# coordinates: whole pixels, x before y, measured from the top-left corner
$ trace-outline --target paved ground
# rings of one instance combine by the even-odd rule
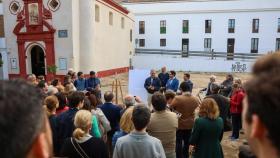
[[[226,132],[223,138],[222,145],[224,152],[225,158],[237,158],[238,152],[238,148],[242,143],[244,140],[244,135],[241,135],[241,139],[237,141],[231,141],[227,138],[230,136],[231,132]],[[193,94],[196,95],[199,91],[201,89],[206,87],[209,81],[209,76],[213,74],[210,73],[191,73],[191,80],[193,81],[194,85]],[[126,74],[122,74],[118,75],[118,78],[121,82],[123,93],[125,96],[128,92],[128,73],[124,73]],[[112,90],[112,82],[114,81],[115,77],[107,77],[101,79],[102,86],[102,90],[103,92],[107,90]],[[250,77],[250,74],[245,73],[241,74],[242,73],[237,73],[233,76],[240,78],[243,82],[247,81]],[[226,73],[212,73],[217,76],[217,82],[221,83],[225,78]],[[178,72],[177,74],[177,78],[181,81],[183,80],[183,72]],[[119,100],[121,100],[120,98],[119,96]]]

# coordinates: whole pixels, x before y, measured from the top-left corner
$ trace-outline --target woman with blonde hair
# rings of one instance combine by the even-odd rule
[[[61,156],[65,157],[74,158],[80,157],[87,158],[109,158],[107,148],[105,144],[100,138],[96,138],[90,135],[89,133],[92,127],[92,113],[86,110],[79,110],[76,114],[74,120],[74,124],[76,128],[73,133],[73,137],[67,139],[64,144],[61,151]]]
[[[214,99],[210,98],[207,98],[202,101],[201,107],[200,105],[199,115],[200,117],[195,120],[195,122],[191,136],[190,141],[189,153],[195,158],[222,158],[223,156],[222,148],[220,144],[221,138],[222,140],[223,128],[223,122],[222,118],[219,117],[219,109],[217,104]]]
[[[119,138],[128,134],[134,129],[134,126],[132,120],[132,116],[133,108],[135,107],[129,107],[123,114],[120,120],[120,130],[115,132],[115,133],[112,138],[112,143],[113,149],[118,139]]]

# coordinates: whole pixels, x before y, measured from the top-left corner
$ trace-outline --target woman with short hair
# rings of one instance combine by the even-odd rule
[[[207,99],[204,99],[200,107],[199,114],[200,117],[195,120],[195,122],[191,136],[190,141],[189,153],[195,158],[223,158],[222,148],[220,144],[221,138],[222,140],[223,128],[223,122],[222,118],[219,117],[219,109],[217,104],[214,99],[210,98],[205,98]]]
[[[66,139],[61,151],[61,156],[65,157],[74,158],[80,157],[89,158],[109,158],[107,148],[105,144],[101,139],[93,137],[89,133],[92,127],[92,113],[86,110],[80,110],[75,114],[74,124],[76,128],[73,133],[73,137]]]

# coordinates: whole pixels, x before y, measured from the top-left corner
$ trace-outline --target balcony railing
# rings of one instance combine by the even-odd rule
[[[241,60],[254,60],[264,55],[265,54],[249,53],[229,53],[225,52],[199,51],[189,51],[175,50],[157,49],[136,49],[135,51],[135,55],[148,54],[153,55],[165,55],[169,56],[171,55],[180,56],[184,58],[193,57],[205,57],[214,60],[218,58],[222,58],[228,60],[240,59]]]

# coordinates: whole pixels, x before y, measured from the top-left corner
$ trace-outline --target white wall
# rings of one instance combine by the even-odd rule
[[[73,67],[73,59],[74,53],[73,48],[74,46],[72,42],[74,37],[73,26],[73,19],[72,17],[74,13],[72,6],[73,6],[72,1],[73,0],[69,0],[65,1],[61,1],[61,4],[58,10],[54,12],[52,12],[52,20],[47,21],[56,29],[56,31],[54,35],[55,58],[55,63],[59,68],[59,58],[66,58],[67,60],[67,66],[68,68]],[[68,34],[68,38],[59,38],[58,35],[59,30],[67,30]],[[66,74],[67,70],[61,70],[58,68],[57,70],[57,74]],[[49,7],[47,5],[48,0],[44,0],[44,3],[45,7]]]
[[[153,69],[160,70],[160,68],[164,66],[168,67],[169,70],[182,71],[203,72],[233,72],[232,69],[232,64],[236,65],[238,63],[243,66],[244,63],[246,66],[246,70],[241,72],[250,72],[254,61],[229,61],[221,59],[212,60],[208,58],[184,58],[173,56],[150,55],[149,56],[145,55],[136,55],[138,56],[134,56],[132,61],[134,69]]]
[[[107,6],[108,4],[95,1],[95,4],[99,6],[100,10],[100,18],[99,22],[95,22],[94,33],[94,41],[92,41],[92,44],[95,45],[94,52],[94,57],[92,61],[93,65],[91,65],[93,70],[99,71],[112,69],[125,67],[129,67],[129,58],[131,57],[130,52],[134,53],[134,44],[133,46],[134,40],[130,41],[130,30],[134,30],[134,16],[130,13],[127,15],[121,12],[111,8]],[[113,12],[113,25],[109,25],[109,12]],[[123,16],[125,23],[124,28],[121,28],[121,19]],[[95,21],[94,15],[91,19]]]
[[[270,51],[274,51],[276,46],[276,38],[280,38],[280,33],[277,33],[277,21],[280,16],[280,0],[258,0],[258,3],[254,0],[238,0],[236,1],[232,1],[192,2],[143,3],[128,3],[124,4],[128,9],[135,13],[135,28],[136,38],[141,39],[145,39],[145,48],[150,49],[170,49],[181,50],[182,44],[182,38],[189,38],[189,51],[204,51],[204,38],[212,38],[212,48],[214,51],[225,52],[227,51],[227,38],[235,38],[235,53],[249,53],[251,50],[251,38],[259,38],[259,53],[264,53]],[[256,19],[260,19],[260,24],[259,33],[252,33],[252,19]],[[228,33],[228,19],[235,19],[235,34]],[[212,20],[212,34],[205,34],[205,20],[209,20]],[[189,20],[189,34],[182,34],[182,20]],[[160,34],[160,20],[166,20],[167,30],[167,34]],[[139,21],[145,21],[145,34],[139,34]],[[160,38],[166,38],[167,47],[160,47]]]
[[[15,34],[13,34],[13,31],[15,26],[17,22],[16,21],[17,17],[16,15],[12,15],[9,10],[9,6],[11,1],[4,0],[3,3],[4,22],[5,38],[7,48],[8,60],[9,62],[11,58],[16,58],[17,62],[17,69],[11,69],[11,65],[9,63],[8,66],[9,74],[18,74],[19,72],[19,65],[18,54],[17,39]],[[23,2],[21,1],[19,1],[20,5],[23,6]],[[7,20],[8,19],[10,20]]]

